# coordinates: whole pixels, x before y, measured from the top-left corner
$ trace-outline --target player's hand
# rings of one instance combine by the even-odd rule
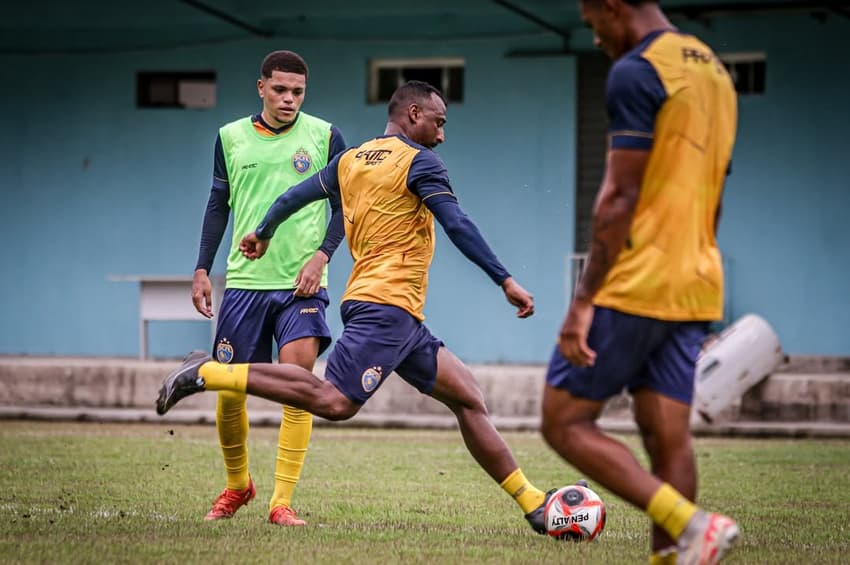
[[[255,231],[245,235],[240,241],[239,248],[242,255],[250,260],[255,260],[260,258],[264,255],[268,248],[270,240],[263,240],[258,238]]]
[[[192,301],[197,311],[207,318],[213,318],[212,305],[212,286],[206,270],[202,269],[198,269],[194,272],[192,286]]]
[[[509,303],[518,308],[517,317],[522,318],[530,317],[534,312],[534,305],[533,296],[517,283],[516,283],[512,277],[508,277],[502,284],[502,288]]]
[[[319,291],[324,267],[328,262],[328,258],[323,251],[318,251],[303,265],[296,278],[295,283],[296,287],[294,295],[301,297],[308,297],[314,295]]]
[[[592,302],[577,299],[572,302],[564,320],[559,336],[559,351],[573,365],[579,367],[591,366],[595,363],[596,353],[587,344],[587,338],[594,314],[594,307]]]

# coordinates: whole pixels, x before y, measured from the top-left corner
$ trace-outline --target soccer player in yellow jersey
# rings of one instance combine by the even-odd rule
[[[498,285],[521,319],[534,314],[534,300],[503,267],[468,216],[462,211],[454,195],[442,160],[431,150],[444,140],[446,101],[435,87],[414,80],[398,88],[388,106],[389,119],[384,135],[345,151],[315,176],[279,196],[255,231],[244,236],[240,244],[244,256],[257,260],[265,254],[277,226],[308,202],[328,198],[334,215],[343,215],[345,233],[354,263],[341,306],[344,329],[328,360],[324,381],[297,365],[250,364],[224,365],[212,361],[203,351],[190,354],[181,367],[164,380],[157,403],[157,412],[164,413],[182,397],[205,390],[236,390],[295,406],[330,420],[351,419],[393,372],[422,392],[442,402],[455,413],[465,444],[478,464],[518,503],[535,532],[544,533],[543,508],[548,495],[530,484],[517,464],[509,448],[491,422],[480,387],[469,369],[423,324],[423,311],[435,241],[434,218],[442,225],[451,241]]]
[[[736,522],[725,516],[696,507],[697,472],[689,427],[696,359],[711,320],[721,319],[723,294],[721,259],[715,236],[723,185],[730,165],[737,119],[736,96],[731,79],[711,49],[694,37],[675,30],[654,0],[585,0],[579,3],[583,19],[594,32],[596,44],[615,60],[608,77],[606,95],[610,132],[605,174],[595,203],[590,253],[549,365],[544,393],[542,431],[546,440],[566,461],[625,500],[646,511],[653,523],[651,563],[717,563],[739,537]],[[602,433],[595,424],[607,399],[626,389],[631,393],[636,421],[651,462],[651,472],[644,469],[624,445]]]

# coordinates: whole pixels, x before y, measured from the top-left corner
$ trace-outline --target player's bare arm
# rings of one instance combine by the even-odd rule
[[[626,245],[632,220],[637,203],[644,172],[649,158],[649,151],[625,149],[614,149],[609,152],[607,169],[594,210],[590,253],[571,305],[564,320],[559,336],[559,347],[562,354],[573,364],[580,367],[592,365],[595,361],[595,352],[587,346],[586,339],[593,317],[593,298],[601,287],[621,250]]]
[[[207,318],[213,318],[212,305],[212,286],[206,269],[196,269],[193,275],[192,290],[192,298],[193,304],[197,311]]]
[[[314,254],[302,267],[297,276],[295,282],[295,287],[294,295],[302,297],[307,297],[315,294],[320,290],[322,275],[324,270],[324,266],[328,264],[330,258],[322,251],[318,250]]]
[[[265,253],[267,251],[270,240],[268,239],[260,239],[255,231],[250,233],[245,235],[240,241],[239,248],[242,255],[250,260],[255,260],[261,258]]]
[[[534,306],[533,295],[520,286],[512,277],[507,277],[501,286],[509,303],[518,308],[517,317],[522,318],[528,318],[534,314]]]

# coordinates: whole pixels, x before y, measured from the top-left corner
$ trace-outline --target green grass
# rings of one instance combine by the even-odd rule
[[[202,518],[225,481],[214,427],[203,426],[83,424],[0,421],[0,563],[430,563],[646,563],[649,525],[644,515],[594,484],[606,504],[609,519],[603,537],[589,544],[567,544],[533,534],[515,504],[472,462],[457,432],[317,427],[294,503],[309,527],[286,530],[266,523],[277,434],[276,428],[251,429],[251,468],[259,496],[232,519],[205,524]],[[700,500],[707,508],[723,509],[738,520],[744,534],[729,563],[850,563],[850,441],[716,439],[696,439],[701,476]],[[542,489],[572,483],[579,475],[558,459],[534,433],[507,433],[506,437],[527,476]],[[636,448],[637,438],[626,435],[623,439]]]

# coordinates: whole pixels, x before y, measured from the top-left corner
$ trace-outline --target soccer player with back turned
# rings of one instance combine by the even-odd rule
[[[723,186],[730,165],[737,121],[736,94],[730,77],[711,49],[694,37],[675,30],[654,0],[585,0],[580,2],[582,17],[594,33],[596,43],[615,60],[608,77],[606,99],[610,125],[606,171],[595,203],[590,254],[560,332],[559,343],[550,361],[544,393],[542,431],[546,440],[564,459],[591,478],[647,513],[653,523],[651,563],[717,563],[739,537],[734,520],[696,507],[697,473],[689,426],[697,356],[711,320],[722,318],[723,283],[721,259],[715,235]],[[652,468],[646,471],[623,444],[602,433],[595,424],[606,400],[626,389],[632,394],[635,416]]]
[[[257,86],[263,105],[261,113],[223,125],[216,140],[213,184],[206,211],[192,292],[195,308],[206,317],[212,317],[209,271],[233,210],[234,235],[227,261],[226,289],[221,305],[214,349],[215,358],[222,363],[271,362],[273,340],[278,345],[279,360],[311,370],[318,354],[330,344],[330,332],[325,320],[325,309],[328,303],[326,264],[343,236],[341,223],[328,229],[327,205],[317,202],[301,211],[285,228],[286,234],[271,245],[267,262],[252,262],[243,257],[238,248],[239,236],[255,226],[279,194],[319,170],[346,146],[339,130],[327,122],[299,111],[306,93],[307,65],[297,53],[278,50],[265,56]],[[257,493],[248,469],[246,394],[224,390],[218,394],[216,422],[227,475],[227,485],[206,516],[207,521],[230,517]],[[299,408],[284,406],[275,469],[275,488],[269,504],[269,521],[277,525],[294,526],[303,525],[290,502],[303,465],[312,430],[312,416]]]

